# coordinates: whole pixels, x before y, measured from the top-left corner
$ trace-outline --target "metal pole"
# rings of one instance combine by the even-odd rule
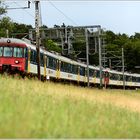
[[[67,33],[67,27],[65,27],[65,43],[69,42],[68,41],[67,36],[68,38]]]
[[[7,8],[5,9],[11,10],[22,9],[26,9],[30,8],[30,3],[32,2],[28,1],[28,6],[24,7],[19,7]]]
[[[40,1],[39,0],[35,0],[35,24],[36,38],[36,43],[37,57],[37,65],[38,63],[37,68],[38,76],[38,80],[41,80],[40,67],[40,39],[39,24],[39,3]]]
[[[101,42],[101,28],[99,26],[98,30],[99,36],[98,35],[99,48],[99,61],[100,75],[100,88],[102,88],[102,55]]]
[[[109,59],[109,68],[111,69],[112,68],[111,63],[111,59]]]
[[[95,42],[95,53],[97,53],[97,37],[94,38]]]
[[[124,68],[124,48],[122,46],[122,66],[123,78],[123,88],[125,91],[125,81]]]
[[[7,28],[6,33],[6,37],[9,38],[9,30]]]
[[[88,36],[88,32],[87,28],[85,28],[85,32],[86,42],[86,53],[87,67],[87,85],[89,88],[89,49]]]

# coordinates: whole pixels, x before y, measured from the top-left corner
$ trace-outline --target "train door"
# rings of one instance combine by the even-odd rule
[[[31,50],[27,48],[24,49],[25,59],[25,69],[28,74],[30,71],[30,58]]]
[[[77,80],[79,86],[80,78],[80,66],[78,66],[78,71]]]
[[[105,89],[106,87],[109,83],[109,73],[110,72],[106,71],[104,73],[104,81]]]
[[[47,74],[47,57],[44,53],[44,80],[46,80]]]
[[[60,70],[61,62],[58,58],[57,60],[56,69],[56,79],[58,79],[59,81],[60,77]]]

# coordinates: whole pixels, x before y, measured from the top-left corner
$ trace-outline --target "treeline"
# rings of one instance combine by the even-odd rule
[[[135,35],[129,36],[125,34],[116,34],[111,31],[107,31],[106,34],[106,41],[107,45],[106,47],[107,51],[114,51],[114,55],[119,56],[121,56],[121,50],[122,46],[124,49],[124,56],[125,66],[125,70],[126,70],[130,72],[135,72],[139,73],[140,72],[139,69],[136,69],[137,66],[140,66],[140,58],[139,60],[140,54],[140,33],[135,33]],[[108,54],[108,58],[110,55],[112,54]]]
[[[121,62],[118,66],[115,62],[116,61],[114,57],[118,58],[118,64],[120,60],[121,61],[121,58],[120,58],[122,51],[121,53],[121,49],[123,46],[124,50],[125,70],[131,72],[135,72],[140,73],[140,69],[136,69],[137,66],[140,66],[140,58],[139,60],[140,54],[140,33],[135,33],[134,35],[130,36],[124,33],[125,34],[115,34],[115,33],[111,31],[107,31],[105,36],[106,40],[106,53],[107,51],[106,57],[108,58],[106,63],[107,67],[113,68],[116,69],[121,70]],[[22,38],[26,36],[27,37],[28,37],[29,29],[30,29],[34,28],[30,25],[27,25],[14,22],[8,17],[6,15],[6,11],[2,5],[2,3],[0,0],[0,37],[7,37],[7,36],[11,37]],[[74,42],[73,47],[75,52],[77,51],[81,51],[77,57],[81,57],[79,58],[85,57],[85,42],[81,39],[79,40],[76,41],[78,42]],[[61,51],[61,46],[57,45],[57,43],[56,43],[51,40],[45,39],[44,44],[46,48],[50,51],[52,50],[60,53]],[[95,53],[93,52],[94,55],[90,55],[89,60],[90,58],[90,64],[99,66],[97,65],[99,64],[98,57],[98,53]],[[116,64],[116,68],[115,66]]]

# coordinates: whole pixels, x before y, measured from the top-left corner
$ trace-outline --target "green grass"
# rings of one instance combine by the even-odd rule
[[[45,83],[40,82],[31,80],[23,80],[4,77],[0,76],[0,138],[140,138],[140,110],[139,112],[140,104],[140,91],[132,91],[110,90],[104,90],[90,89],[77,87],[66,85],[56,84],[47,82]],[[120,102],[125,103],[120,105]],[[135,103],[137,103],[135,107]]]

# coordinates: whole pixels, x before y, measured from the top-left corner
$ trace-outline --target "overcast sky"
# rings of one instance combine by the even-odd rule
[[[48,26],[49,27],[54,27],[52,26],[56,24],[61,26],[63,22],[67,25],[79,26],[84,25],[82,26],[89,25],[100,25],[107,30],[111,30],[116,33],[125,33],[129,35],[133,35],[136,32],[140,32],[140,1],[83,1],[71,1],[65,0],[61,1],[47,0],[43,0],[45,1],[41,1],[41,7],[42,23]],[[12,20],[16,22],[30,24],[34,26],[34,4],[32,1],[31,6],[31,8],[26,10],[8,10],[8,16],[10,16]],[[14,1],[14,0],[5,1],[7,2],[5,3],[9,5],[9,9],[11,7],[17,7],[26,6],[27,4],[26,0],[25,1],[21,0]]]

